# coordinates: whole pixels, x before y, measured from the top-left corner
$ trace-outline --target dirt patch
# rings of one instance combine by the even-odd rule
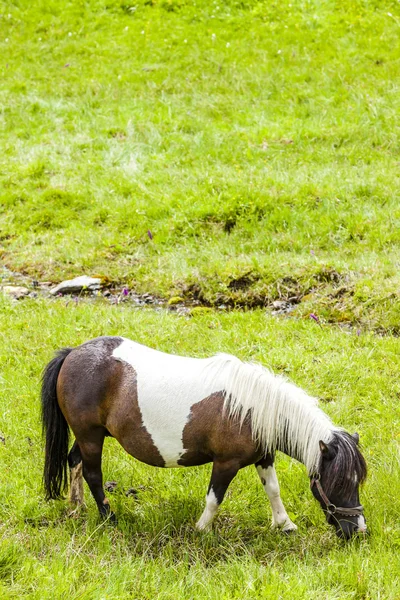
[[[338,283],[343,280],[343,276],[334,269],[330,267],[323,267],[314,275],[316,282],[329,283]]]
[[[195,283],[193,282],[188,284],[182,283],[178,283],[177,288],[180,289],[180,294],[183,298],[184,302],[188,302],[195,305],[200,305],[209,307],[213,304],[206,298],[204,290],[200,283]]]
[[[334,290],[329,296],[331,298],[337,298],[337,299],[341,298],[345,296],[350,296],[354,295],[354,290],[352,287],[344,286],[340,286],[339,288]]]
[[[303,297],[309,293],[312,289],[308,285],[304,286],[300,280],[292,277],[284,277],[284,278],[276,280],[276,286],[277,298],[281,300],[295,304],[299,303]]]
[[[260,294],[251,290],[247,290],[246,294],[240,293],[233,293],[230,295],[221,294],[216,296],[215,302],[215,306],[219,308],[242,309],[246,309],[265,308],[270,304],[269,299],[264,294]]]
[[[378,336],[383,337],[392,336],[397,338],[400,337],[400,326],[393,326],[387,327],[379,326],[374,330],[375,332]]]
[[[162,297],[148,292],[141,294],[123,284],[103,278],[100,289],[96,290],[85,289],[80,292],[66,295],[52,296],[51,291],[56,282],[34,280],[29,275],[13,272],[4,267],[0,272],[0,293],[9,296],[13,302],[23,302],[27,299],[42,298],[65,301],[66,305],[83,301],[95,302],[102,301],[112,305],[123,303],[135,309],[165,310],[183,316],[205,315],[209,311],[219,311],[264,309],[273,315],[287,316],[291,314],[298,318],[307,318],[316,314],[319,324],[335,324],[342,328],[373,331],[378,335],[400,337],[400,328],[393,319],[382,319],[382,314],[371,317],[372,313],[366,313],[365,308],[356,295],[355,281],[351,280],[351,274],[341,274],[331,268],[321,269],[316,273],[304,273],[300,277],[286,276],[272,281],[250,270],[224,283],[219,281],[216,274],[214,279],[200,278],[196,281],[175,283],[173,296]],[[6,292],[14,285],[24,286],[24,295],[11,295]]]
[[[228,289],[235,290],[246,290],[256,282],[260,277],[249,271],[249,272],[237,278],[231,280],[228,284]]]

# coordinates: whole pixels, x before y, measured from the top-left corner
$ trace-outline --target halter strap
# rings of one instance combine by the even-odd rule
[[[361,505],[354,507],[338,507],[331,503],[329,499],[325,493],[320,482],[320,475],[318,474],[311,479],[311,488],[315,485],[324,503],[325,503],[327,512],[332,515],[337,514],[345,516],[359,516],[363,514],[363,506]]]

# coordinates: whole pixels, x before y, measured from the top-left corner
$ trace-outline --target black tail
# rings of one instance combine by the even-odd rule
[[[44,483],[46,495],[46,499],[55,499],[61,497],[62,493],[67,485],[67,463],[69,440],[69,427],[58,405],[56,388],[58,376],[62,365],[65,359],[72,350],[72,348],[66,348],[59,351],[53,359],[46,367],[43,373],[42,380],[41,397],[42,411],[41,413],[43,432],[46,441],[45,450]]]

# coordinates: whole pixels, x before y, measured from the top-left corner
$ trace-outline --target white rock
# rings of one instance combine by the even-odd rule
[[[78,292],[85,290],[93,291],[101,289],[101,284],[102,282],[100,278],[96,278],[85,276],[80,276],[71,280],[67,280],[62,282],[55,287],[50,290],[51,295],[66,294]]]
[[[4,286],[2,289],[4,294],[6,294],[10,296],[15,299],[19,299],[29,294],[29,290],[25,287],[19,286]]]
[[[281,309],[286,308],[286,307],[288,303],[285,301],[274,301],[272,304],[275,309]]]

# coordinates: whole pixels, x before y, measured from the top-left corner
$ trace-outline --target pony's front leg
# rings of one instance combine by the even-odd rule
[[[226,462],[218,461],[214,461],[212,471],[211,479],[206,497],[206,506],[196,526],[198,530],[208,530],[211,528],[212,522],[217,512],[219,507],[222,502],[227,489],[230,483],[240,468],[239,464],[236,460]]]
[[[285,532],[290,532],[296,530],[297,526],[291,521],[282,502],[280,495],[280,489],[279,484],[274,466],[274,456],[271,454],[267,454],[265,458],[260,461],[255,465],[262,484],[271,504],[272,512],[272,528],[280,528]]]

